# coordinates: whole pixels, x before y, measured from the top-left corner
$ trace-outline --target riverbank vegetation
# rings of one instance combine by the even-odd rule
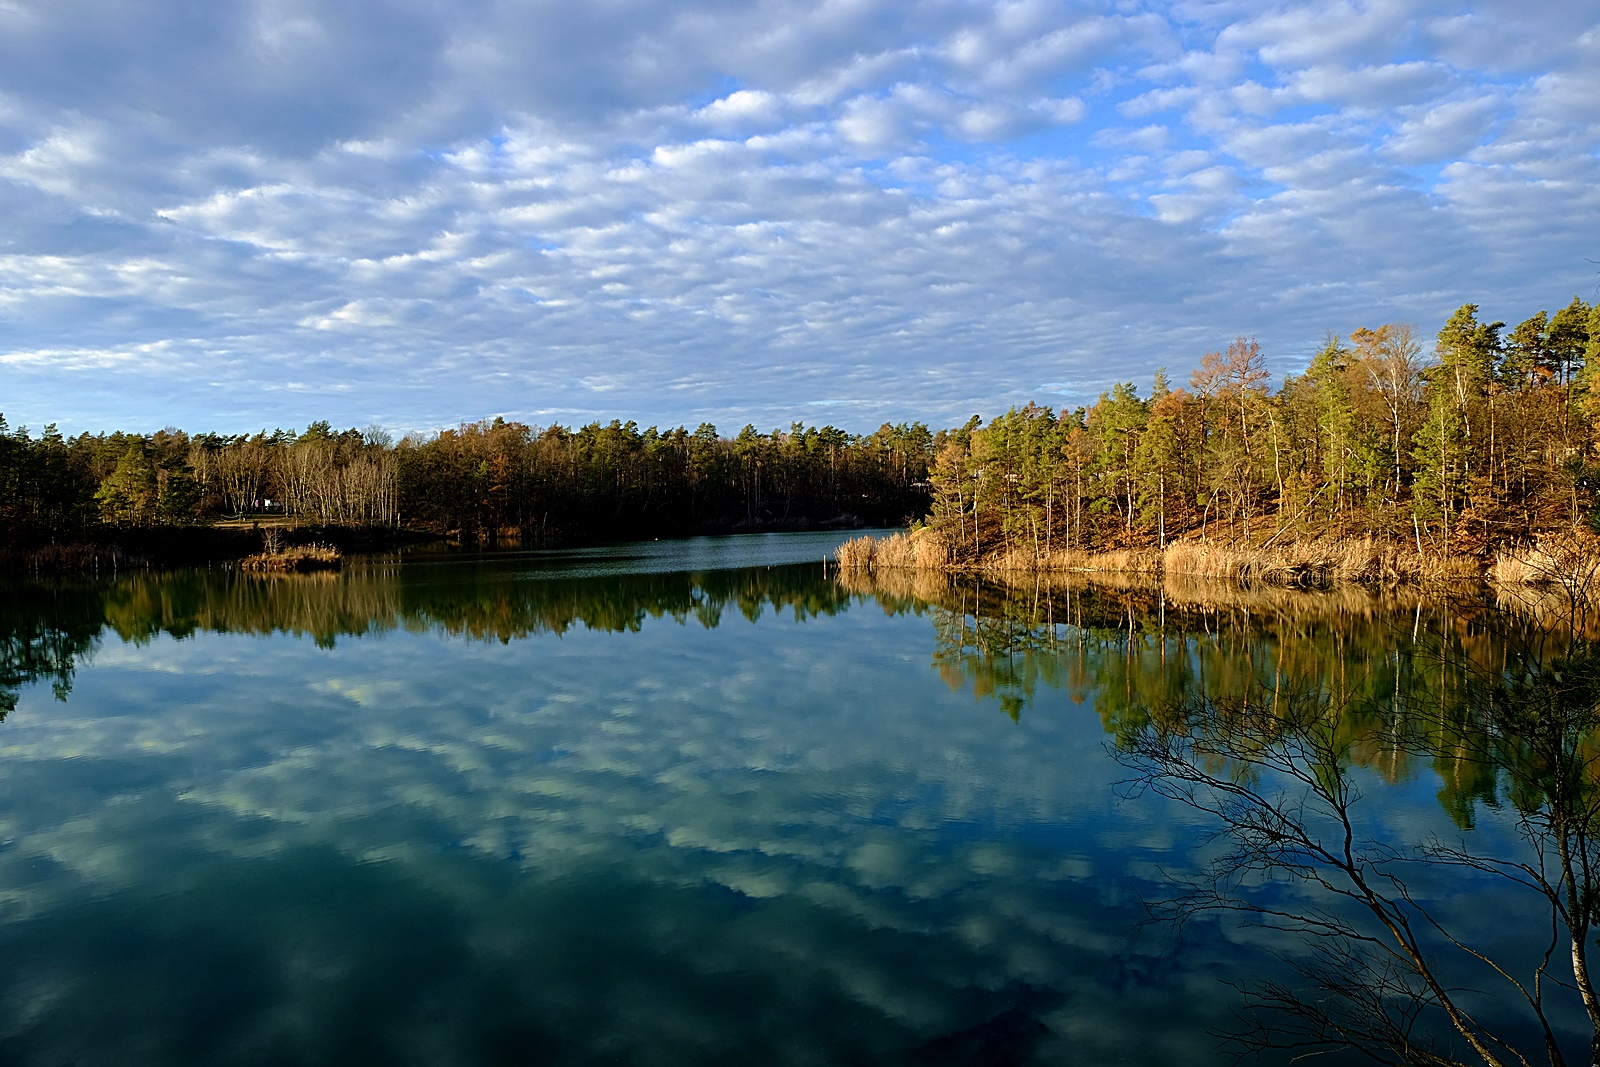
[[[339,569],[342,563],[342,554],[334,546],[319,544],[274,548],[269,545],[267,550],[244,558],[239,565],[241,569],[262,573],[296,574]]]
[[[1464,304],[1427,344],[1413,327],[1391,323],[1330,337],[1304,370],[1272,385],[1261,346],[1246,336],[1201,357],[1183,387],[1159,371],[1145,396],[1133,382],[1117,383],[1088,406],[1064,411],[1032,404],[936,434],[920,423],[886,425],[869,435],[805,426],[724,437],[710,424],[664,431],[621,422],[540,428],[497,419],[395,441],[381,429],[334,431],[327,423],[244,436],[184,433],[63,435],[0,428],[0,544],[28,551],[59,544],[125,544],[130,531],[209,524],[227,516],[248,524],[277,520],[329,529],[404,530],[475,543],[572,543],[732,531],[925,522],[918,538],[849,549],[841,563],[1026,572],[1081,568],[1189,573],[1288,584],[1448,580],[1553,557],[1540,540],[1600,529],[1600,312],[1576,297],[1552,315],[1542,310],[1510,329]]]
[[[1198,539],[1174,540],[1159,549],[1153,547],[1088,551],[1058,549],[1035,555],[1024,546],[1005,546],[965,564],[942,530],[929,526],[880,537],[864,536],[845,542],[835,554],[843,571],[880,571],[901,569],[978,570],[1025,583],[1037,575],[1082,572],[1147,576],[1174,575],[1285,587],[1323,588],[1342,583],[1386,587],[1404,584],[1437,585],[1479,581],[1486,576],[1498,584],[1569,585],[1577,578],[1588,592],[1600,563],[1600,537],[1585,530],[1553,531],[1530,544],[1506,543],[1488,560],[1479,555],[1417,551],[1408,543],[1367,536],[1338,539],[1326,536],[1261,545],[1240,542],[1216,543]]]
[[[1130,382],[1116,384],[1089,407],[1059,412],[1032,404],[940,435],[929,473],[933,499],[925,530],[890,544],[852,545],[839,555],[842,566],[931,566],[1016,572],[1076,569],[1162,571],[1302,584],[1342,580],[1389,582],[1476,577],[1497,558],[1508,575],[1520,559],[1536,579],[1563,553],[1539,548],[1546,540],[1584,541],[1600,526],[1594,492],[1600,473],[1600,312],[1576,297],[1553,316],[1541,311],[1508,331],[1504,323],[1480,321],[1477,304],[1462,305],[1427,348],[1410,326],[1389,324],[1329,338],[1305,371],[1272,386],[1258,342],[1241,336],[1223,351],[1206,353],[1181,388],[1159,371],[1146,397]]]

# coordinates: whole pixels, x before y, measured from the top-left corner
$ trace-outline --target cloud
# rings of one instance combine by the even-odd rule
[[[779,98],[768,92],[757,90],[738,90],[712,102],[694,113],[694,117],[713,127],[724,129],[737,129],[755,127],[769,127],[777,123],[781,116],[782,103]]]
[[[1490,96],[1439,103],[1400,123],[1385,145],[1386,153],[1406,163],[1423,163],[1455,160],[1468,157],[1487,135],[1501,107],[1500,102]]]
[[[326,416],[340,423],[433,426],[496,411],[565,411],[572,417],[773,425],[810,417],[866,430],[887,418],[953,421],[1034,398],[1044,382],[1096,378],[1102,351],[1118,349],[1131,376],[1182,365],[1239,331],[1258,334],[1277,370],[1289,369],[1331,329],[1396,318],[1428,326],[1468,299],[1520,316],[1586,283],[1590,248],[1548,222],[1586,209],[1594,188],[1598,30],[1577,6],[1487,4],[1459,18],[1403,2],[1307,2],[1239,16],[1223,5],[1128,14],[1081,5],[846,2],[535,4],[343,4],[336,10],[288,0],[200,12],[178,4],[78,0],[0,12],[0,356],[11,355],[7,417],[84,429],[165,425],[236,430]],[[1312,254],[1303,234],[1388,234],[1354,258]],[[204,376],[113,356],[154,346],[192,354]],[[272,384],[284,380],[328,387],[316,411]],[[1538,239],[1540,256],[1508,258],[1461,253]],[[582,384],[600,365],[609,384],[602,397]],[[1349,299],[1286,301],[1279,294],[1339,293]],[[1414,276],[1419,257],[1453,264]]]
[[[1346,61],[1398,49],[1408,42],[1414,21],[1423,7],[1414,0],[1373,0],[1364,4],[1347,0],[1313,0],[1276,8],[1270,12],[1229,25],[1218,35],[1218,49],[1247,49],[1256,52],[1262,61],[1277,67],[1311,66],[1332,61]]]
[[[1413,62],[1351,68],[1321,66],[1296,71],[1289,80],[1290,85],[1304,99],[1321,103],[1342,103],[1364,108],[1389,108],[1435,98],[1453,82],[1450,71],[1439,63],[1414,61]]]

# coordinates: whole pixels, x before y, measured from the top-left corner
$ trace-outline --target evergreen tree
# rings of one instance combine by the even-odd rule
[[[141,525],[153,519],[157,511],[159,488],[156,469],[143,443],[134,443],[128,447],[112,473],[101,484],[95,495],[103,517],[108,522]]]

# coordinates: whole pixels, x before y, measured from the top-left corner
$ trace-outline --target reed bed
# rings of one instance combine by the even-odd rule
[[[1488,575],[1501,608],[1525,616],[1544,629],[1563,627],[1593,639],[1600,630],[1600,537],[1581,529],[1544,535],[1532,545],[1511,548],[1498,553]]]
[[[1499,552],[1490,569],[1490,579],[1501,585],[1550,585],[1585,592],[1595,585],[1600,573],[1600,537],[1583,531],[1574,530],[1547,534],[1531,545],[1515,547]]]
[[[1546,583],[1549,577],[1547,568],[1534,558],[1534,552],[1514,550],[1497,554],[1489,570],[1489,577],[1495,584],[1508,587],[1532,586]]]
[[[1309,539],[1274,545],[1220,544],[1191,541],[1174,542],[1163,549],[1127,549],[1098,552],[1062,551],[1039,553],[1017,548],[990,554],[975,564],[956,561],[947,542],[933,529],[924,529],[882,538],[860,537],[841,546],[836,554],[841,571],[938,570],[973,570],[1012,575],[1081,572],[1159,577],[1181,575],[1279,587],[1324,588],[1343,582],[1382,587],[1405,584],[1452,585],[1482,580],[1484,567],[1476,557],[1420,553],[1405,544],[1369,538],[1355,540]]]
[[[1037,553],[1025,550],[1012,550],[998,557],[990,557],[983,562],[982,569],[1018,572],[1062,573],[1071,572],[1098,572],[1156,576],[1162,572],[1161,554],[1154,550],[1119,549],[1097,552],[1057,550]]]
[[[303,573],[338,569],[342,564],[342,556],[338,549],[329,545],[313,544],[302,546],[297,546],[255,554],[241,560],[239,566],[243,570],[261,573]]]
[[[1366,538],[1350,540],[1312,539],[1288,542],[1277,546],[1219,545],[1190,541],[1173,543],[1163,554],[1164,572],[1226,579],[1231,581],[1280,586],[1323,587],[1341,583],[1387,586],[1402,584],[1450,584],[1481,580],[1483,567],[1475,557],[1420,553],[1399,543]]]
[[[950,552],[947,544],[934,530],[923,528],[879,538],[864,536],[846,541],[834,553],[841,572],[896,570],[946,570],[950,564]]]

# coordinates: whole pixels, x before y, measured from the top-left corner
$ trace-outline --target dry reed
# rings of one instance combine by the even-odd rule
[[[1500,551],[1490,570],[1490,578],[1501,606],[1527,617],[1548,630],[1558,623],[1591,636],[1600,623],[1600,537],[1581,529],[1545,534],[1534,545]]]
[[[1532,545],[1509,549],[1498,553],[1490,571],[1491,578],[1497,583],[1509,585],[1554,585],[1587,592],[1600,572],[1600,537],[1584,531],[1571,530],[1546,534]]]
[[[1535,550],[1515,551],[1497,553],[1489,571],[1489,576],[1495,584],[1511,587],[1543,584],[1549,580],[1548,570],[1531,557],[1536,554]]]
[[[264,573],[305,573],[314,571],[338,569],[342,563],[342,557],[337,548],[328,545],[314,544],[303,546],[297,546],[273,552],[264,552],[244,558],[239,565],[242,570]]]
[[[1190,541],[1171,544],[1163,555],[1166,573],[1178,573],[1278,586],[1321,587],[1343,582],[1377,586],[1405,584],[1450,584],[1481,579],[1481,564],[1473,557],[1424,554],[1398,543],[1366,538],[1355,540],[1311,539],[1271,546],[1218,546]]]
[[[944,570],[949,566],[950,554],[945,542],[934,530],[923,528],[879,538],[864,536],[846,541],[835,551],[835,558],[841,571],[921,570]]]
[[[1159,553],[1153,550],[1120,549],[1097,552],[1056,550],[1036,554],[1030,551],[1014,550],[1001,557],[998,565],[986,560],[983,568],[1019,572],[1063,573],[1068,572],[1100,572],[1145,575],[1157,575],[1161,573],[1161,558]]]
[[[1183,575],[1281,587],[1327,587],[1341,582],[1386,587],[1404,584],[1449,585],[1482,580],[1482,565],[1475,557],[1420,553],[1405,544],[1369,538],[1356,540],[1310,539],[1260,546],[1182,541],[1169,544],[1164,551],[1129,549],[1094,552],[1056,550],[1045,554],[1015,548],[990,554],[975,564],[954,562],[949,546],[933,529],[923,529],[879,539],[861,537],[842,545],[836,554],[841,570],[879,572],[892,569],[971,570],[1012,575],[1080,572],[1150,576]]]

